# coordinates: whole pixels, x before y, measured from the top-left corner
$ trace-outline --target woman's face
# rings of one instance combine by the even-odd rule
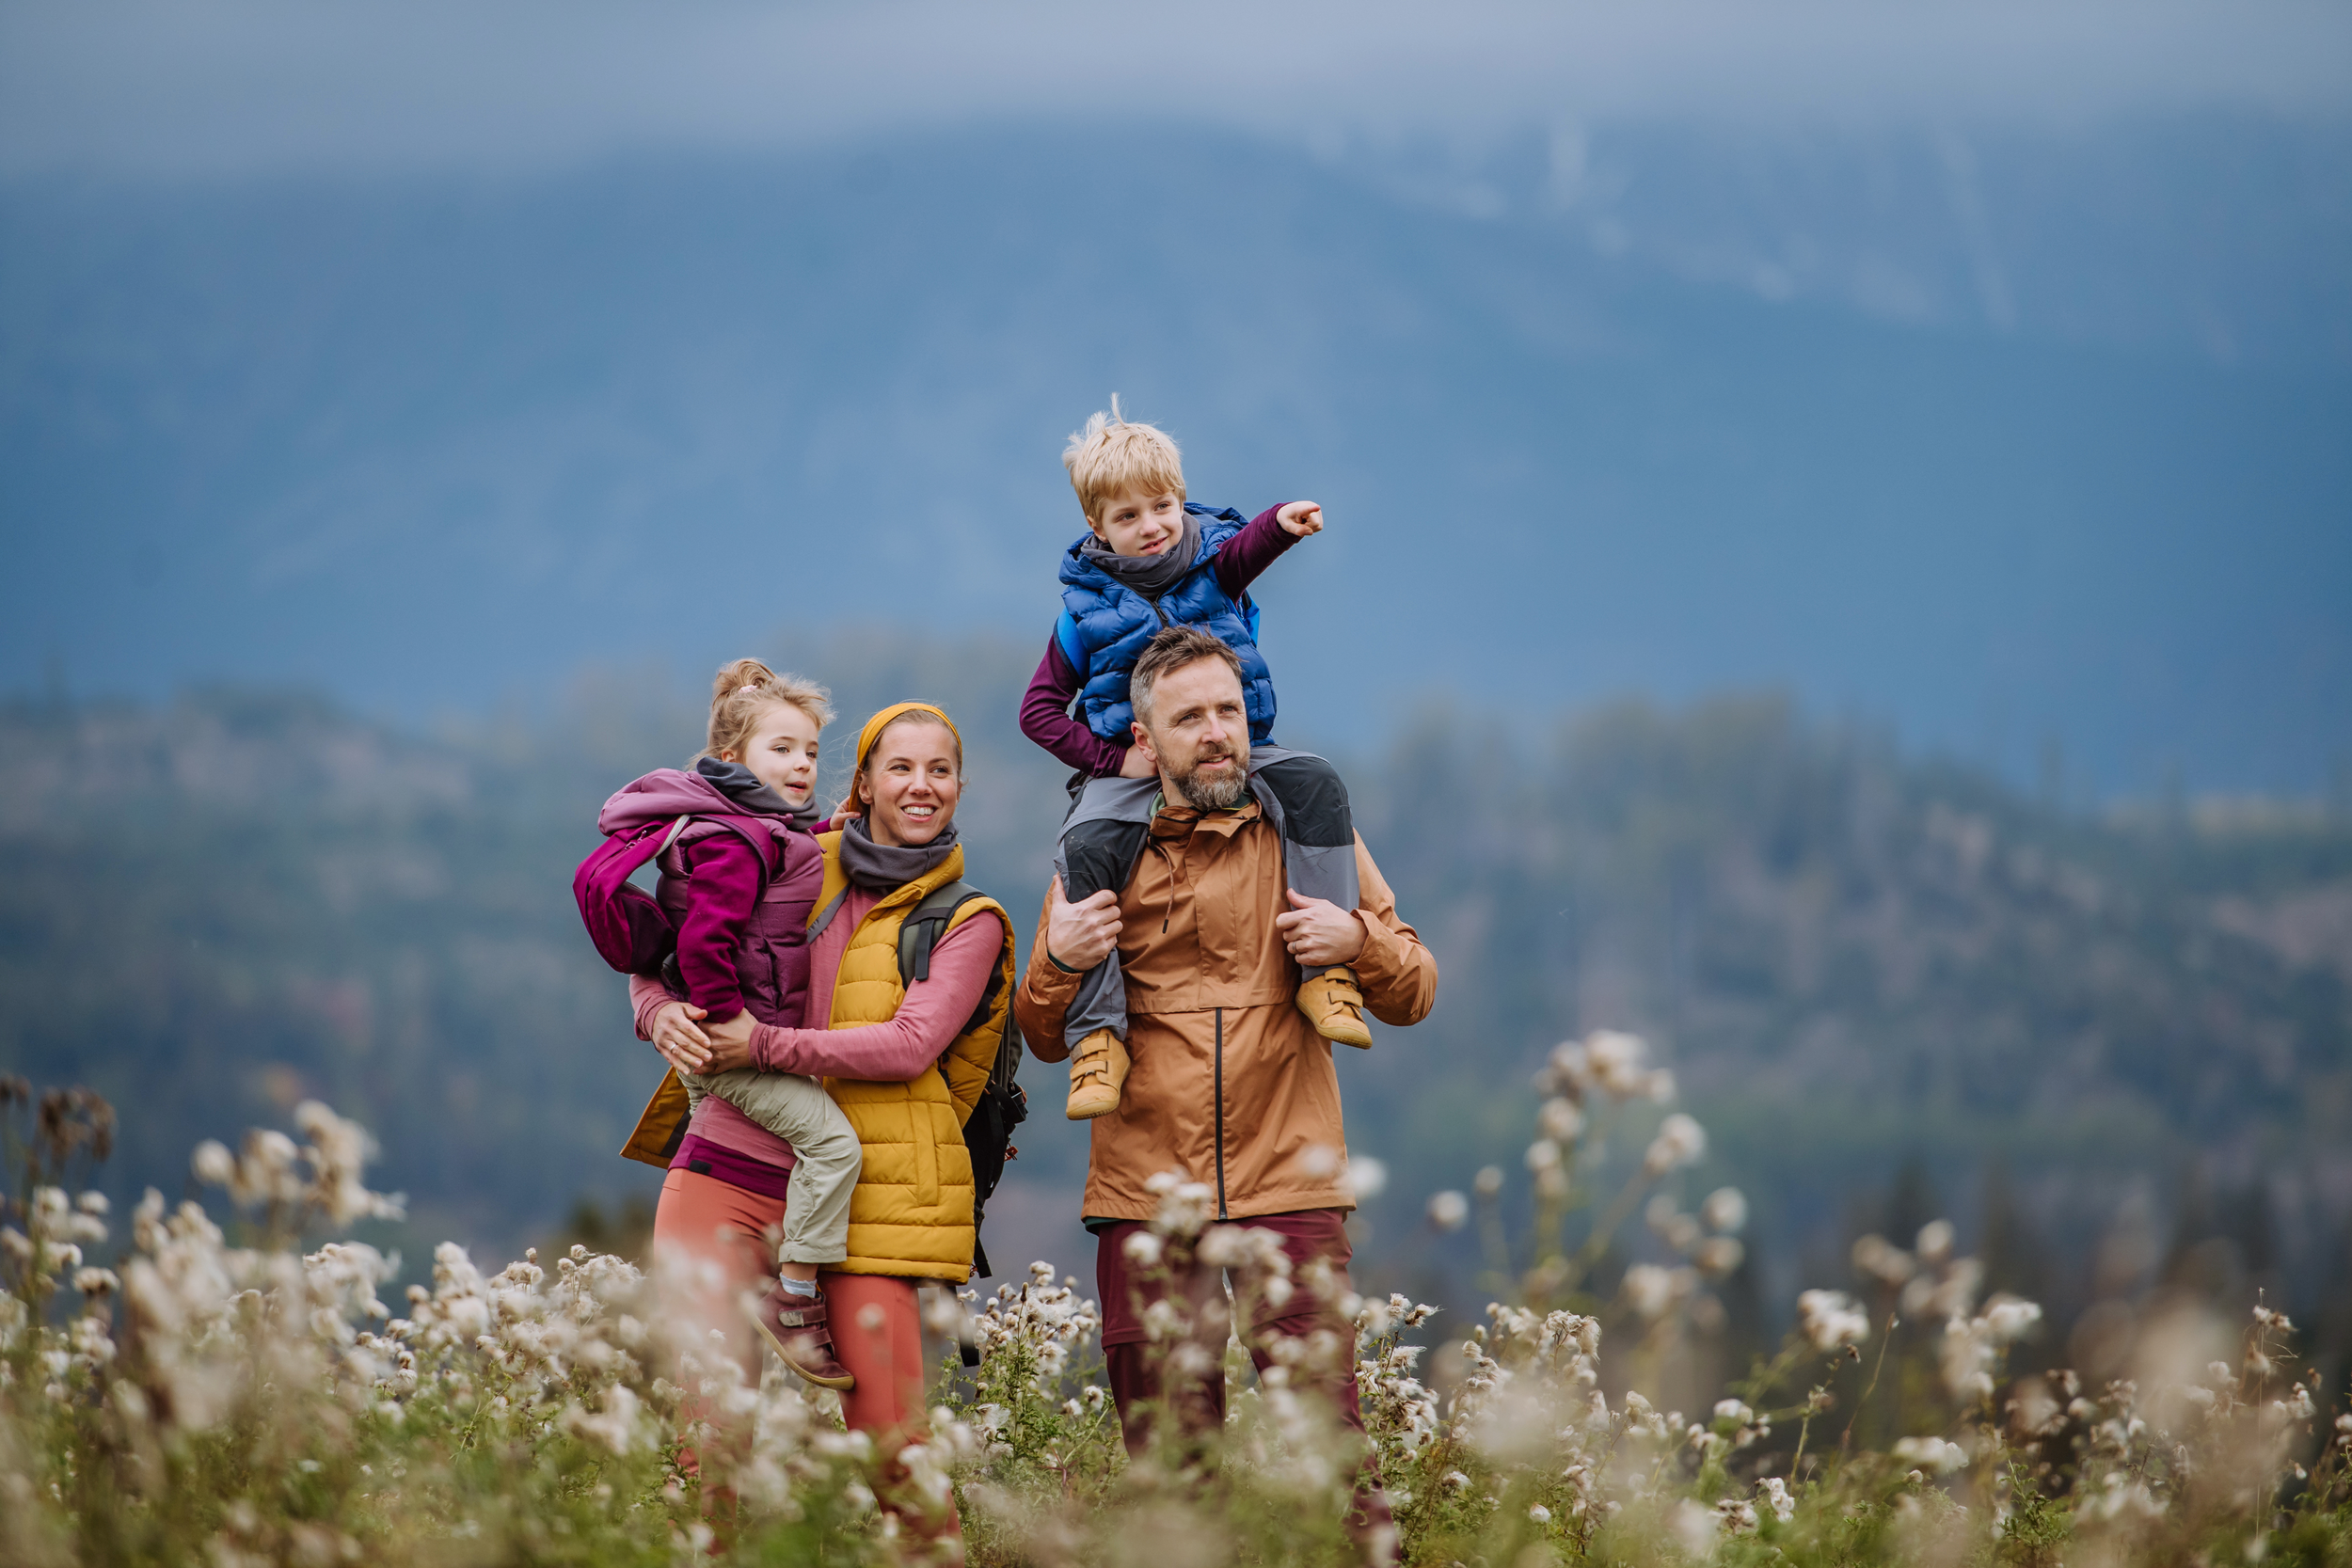
[[[866,811],[868,832],[877,844],[917,847],[932,842],[950,827],[960,794],[961,781],[955,736],[946,726],[932,721],[892,724],[876,741],[858,784],[858,800]]]

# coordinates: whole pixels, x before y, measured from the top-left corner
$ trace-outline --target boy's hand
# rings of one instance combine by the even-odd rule
[[[1302,537],[1321,531],[1324,526],[1322,512],[1318,503],[1308,499],[1285,504],[1277,513],[1278,525],[1295,537]]]
[[[1120,768],[1118,776],[1123,779],[1140,779],[1155,777],[1158,771],[1157,768],[1139,747],[1130,747],[1124,753]]]

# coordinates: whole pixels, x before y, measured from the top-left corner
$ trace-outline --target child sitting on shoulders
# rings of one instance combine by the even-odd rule
[[[824,688],[745,658],[722,669],[715,682],[706,745],[691,772],[663,768],[632,782],[607,800],[597,825],[610,837],[675,819],[655,859],[661,874],[655,895],[677,937],[675,959],[663,967],[664,982],[701,1017],[723,1022],[747,1010],[761,1024],[802,1027],[810,980],[806,929],[821,887],[823,857],[814,833],[825,828],[814,805],[819,731],[834,717]],[[788,1368],[818,1386],[848,1390],[855,1380],[835,1354],[818,1270],[847,1259],[850,1196],[862,1171],[862,1148],[849,1118],[816,1078],[743,1068],[713,1074],[679,1073],[691,1104],[713,1094],[792,1147],[793,1157],[778,1258],[779,1277],[752,1317]]]
[[[1022,732],[1076,771],[1054,866],[1069,901],[1125,887],[1144,846],[1158,792],[1157,772],[1135,745],[1136,724],[1128,686],[1136,660],[1154,636],[1169,625],[1198,626],[1216,636],[1240,657],[1250,729],[1252,793],[1282,836],[1291,891],[1353,911],[1359,900],[1354,829],[1345,787],[1327,760],[1272,744],[1275,689],[1256,640],[1259,614],[1248,588],[1290,546],[1325,526],[1314,501],[1291,501],[1246,522],[1238,513],[1188,502],[1177,445],[1160,429],[1120,419],[1115,396],[1110,414],[1097,413],[1071,438],[1063,458],[1089,528],[1060,557],[1063,610],[1022,705]],[[1115,1110],[1129,1066],[1124,981],[1115,953],[1088,973],[1070,1009],[1064,1038],[1072,1051],[1069,1118],[1085,1120]],[[1361,1048],[1371,1045],[1357,977],[1348,966],[1329,966],[1303,977],[1296,1004],[1324,1037]]]

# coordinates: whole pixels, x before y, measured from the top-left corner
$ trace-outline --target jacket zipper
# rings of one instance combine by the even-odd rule
[[[1220,1222],[1228,1221],[1226,1192],[1224,1148],[1224,1114],[1222,1082],[1223,1049],[1222,1029],[1222,1011],[1220,1007],[1215,1010],[1215,1053],[1216,1133],[1215,1148],[1218,1209],[1217,1217]]]

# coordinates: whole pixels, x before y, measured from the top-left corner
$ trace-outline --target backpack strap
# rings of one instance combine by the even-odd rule
[[[759,892],[763,896],[775,873],[782,868],[783,855],[774,829],[768,821],[722,815],[680,816],[673,826],[655,856],[656,860],[678,843],[691,826],[704,829],[693,836],[703,840],[725,832],[739,838],[754,850],[759,865]]]
[[[849,885],[845,882],[840,891],[816,913],[807,929],[804,940],[807,945],[813,947],[818,939],[830,924],[845,902]]]
[[[969,900],[986,895],[978,888],[960,879],[946,883],[929,893],[903,919],[898,935],[898,967],[902,985],[929,978],[930,954],[958,910]]]
[[[969,901],[987,896],[981,889],[960,879],[945,883],[925,896],[903,919],[898,935],[898,965],[902,986],[929,978],[930,953],[958,912]],[[972,1017],[958,1034],[966,1033],[985,1022],[1003,979],[1001,970],[993,966]]]

